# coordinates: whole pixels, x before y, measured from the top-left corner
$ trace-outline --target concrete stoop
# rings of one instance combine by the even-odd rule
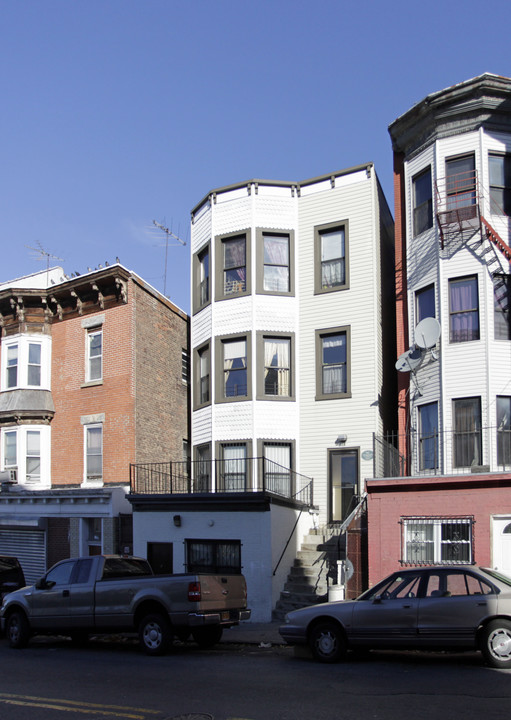
[[[290,569],[286,583],[273,612],[273,619],[280,621],[284,619],[285,614],[289,611],[328,600],[328,587],[337,582],[337,560],[345,558],[345,547],[339,543],[338,530],[335,526],[331,527],[327,526],[310,533],[305,537],[293,565]]]

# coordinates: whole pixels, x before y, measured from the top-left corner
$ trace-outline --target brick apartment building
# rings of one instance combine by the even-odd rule
[[[156,458],[184,458],[188,449],[188,315],[135,274],[117,264],[68,278],[59,267],[0,285],[0,468],[3,480],[0,495],[0,554],[18,555],[28,580],[33,580],[55,561],[71,555],[132,549],[131,506],[127,500],[130,464]]]

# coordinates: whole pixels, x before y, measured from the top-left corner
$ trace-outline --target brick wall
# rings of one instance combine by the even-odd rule
[[[188,349],[188,320],[186,314],[144,291],[142,286],[132,283],[135,305],[134,320],[136,399],[136,462],[180,461],[182,457],[183,440],[189,438],[189,423],[188,416],[189,388],[182,380],[182,349]]]

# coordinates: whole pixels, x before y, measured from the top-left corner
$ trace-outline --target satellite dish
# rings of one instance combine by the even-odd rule
[[[441,327],[438,321],[432,317],[426,317],[415,327],[415,342],[420,348],[427,349],[433,348],[439,340],[441,332]]]
[[[416,369],[422,363],[423,356],[421,348],[414,346],[400,355],[395,364],[396,369],[400,372],[410,372]]]

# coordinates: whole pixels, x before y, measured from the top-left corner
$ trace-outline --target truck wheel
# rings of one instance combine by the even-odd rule
[[[192,630],[192,636],[195,642],[203,649],[210,648],[219,642],[222,636],[223,628],[220,626],[213,626],[203,627]]]
[[[152,614],[144,617],[140,623],[139,628],[139,640],[146,654],[154,656],[163,655],[166,651],[170,643],[171,635],[170,623],[165,616],[158,614]]]
[[[15,611],[9,615],[6,624],[6,635],[11,648],[19,649],[27,646],[30,638],[30,630],[28,622],[25,615],[22,611]]]

